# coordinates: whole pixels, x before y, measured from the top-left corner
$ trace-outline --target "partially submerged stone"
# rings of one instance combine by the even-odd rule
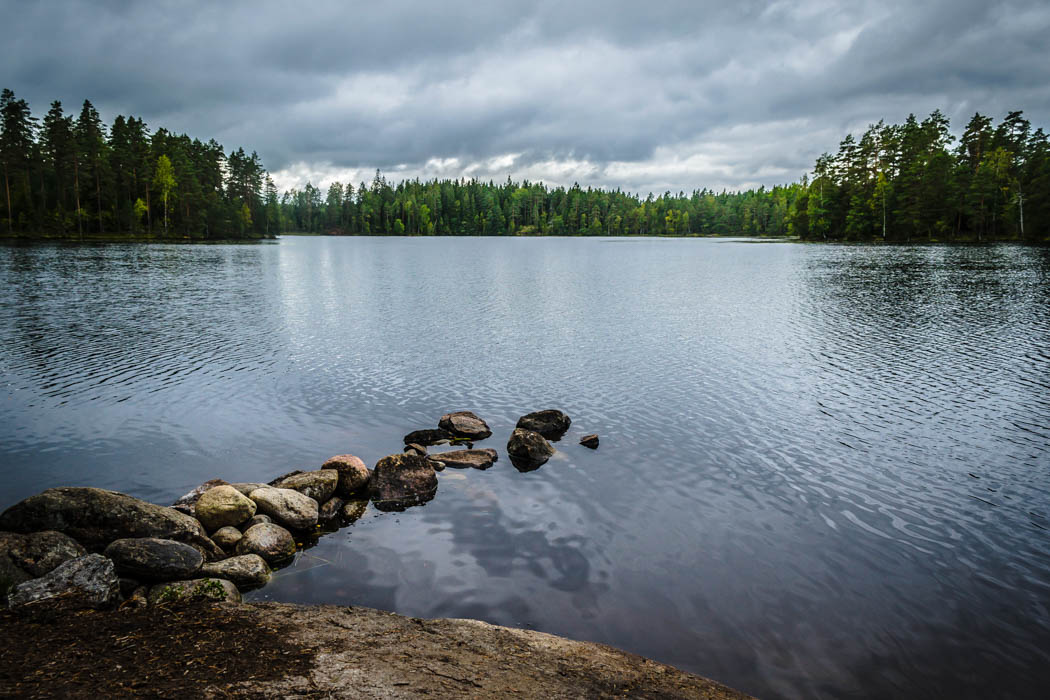
[[[334,470],[338,472],[339,476],[336,495],[345,498],[353,494],[364,490],[367,486],[372,473],[360,458],[350,454],[331,456],[322,466],[322,470]]]
[[[197,572],[203,563],[203,558],[200,552],[192,546],[176,541],[157,538],[128,538],[114,541],[104,550],[104,555],[113,561],[119,574],[142,580],[162,581],[187,578]]]
[[[426,456],[428,453],[426,446],[416,443],[408,443],[403,450],[403,452],[408,453],[412,453],[416,454],[420,456]]]
[[[239,555],[250,554],[255,554],[261,557],[269,564],[285,561],[295,555],[296,545],[294,538],[289,531],[273,523],[262,523],[245,530],[243,538],[236,544],[235,553]]]
[[[318,518],[318,522],[328,522],[338,517],[345,503],[343,499],[337,496],[333,496],[321,505],[319,509]]]
[[[498,454],[495,449],[489,448],[481,449],[455,450],[430,455],[429,462],[436,468],[435,462],[440,462],[444,467],[457,468],[472,468],[482,470],[489,469],[498,459]]]
[[[319,503],[324,503],[334,495],[339,481],[340,475],[336,469],[321,469],[321,470],[302,472],[280,480],[275,486],[279,488],[291,489],[297,491]]]
[[[313,499],[294,490],[272,487],[265,487],[252,491],[249,496],[256,504],[260,512],[293,529],[300,530],[311,529],[317,524],[319,504]]]
[[[370,484],[370,497],[377,509],[385,511],[403,510],[407,507],[422,504],[432,499],[437,492],[437,477],[433,467],[426,458],[417,455],[401,453],[384,457],[376,464]]]
[[[119,583],[113,562],[101,554],[90,554],[63,563],[45,576],[21,583],[13,588],[8,597],[8,603],[13,608],[41,601],[60,601],[72,607],[107,607],[116,603],[120,597]]]
[[[580,440],[579,444],[592,449],[596,449],[599,445],[599,436],[596,434],[591,434],[583,436]]]
[[[195,511],[195,516],[210,533],[228,526],[235,526],[246,521],[255,515],[257,506],[253,501],[231,485],[219,485],[208,490],[201,494],[196,504]]]
[[[489,437],[492,433],[485,421],[472,412],[468,411],[457,411],[442,416],[439,422],[439,427],[449,432],[455,437],[479,440]]]
[[[513,464],[520,471],[530,471],[538,468],[548,461],[555,451],[543,436],[536,432],[516,427],[508,441],[507,450]]]
[[[413,444],[413,443],[424,446],[432,446],[450,440],[453,436],[449,431],[442,429],[425,429],[411,432],[404,436],[403,440],[406,445]]]
[[[240,589],[258,588],[265,585],[270,579],[271,571],[265,560],[257,554],[246,554],[232,557],[222,561],[205,564],[200,571],[201,576],[230,580]]]
[[[241,602],[241,594],[235,585],[227,580],[216,578],[200,578],[191,580],[175,581],[156,585],[151,588],[148,595],[149,605],[168,605],[203,600],[212,600],[237,603]]]
[[[569,428],[572,420],[562,411],[555,409],[548,409],[530,413],[523,416],[518,420],[516,427],[535,432],[549,440],[559,440]]]
[[[340,512],[340,517],[345,521],[349,523],[353,522],[359,519],[363,516],[367,509],[368,504],[368,500],[354,500],[346,503],[342,508]]]

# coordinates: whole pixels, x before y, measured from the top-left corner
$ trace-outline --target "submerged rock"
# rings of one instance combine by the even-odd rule
[[[149,606],[174,604],[202,600],[213,600],[237,603],[241,602],[241,594],[235,585],[228,580],[216,578],[201,578],[193,580],[175,581],[156,585],[151,588],[148,595]]]
[[[592,449],[596,449],[599,445],[599,436],[596,434],[590,434],[586,435],[580,439],[579,444]]]
[[[153,538],[131,538],[116,540],[105,549],[104,555],[113,561],[118,573],[143,580],[163,581],[186,578],[201,568],[203,558],[200,552],[192,546],[172,540]]]
[[[195,516],[195,506],[201,495],[212,488],[223,485],[228,485],[228,483],[222,479],[213,479],[203,483],[175,501],[171,507],[188,515]]]
[[[200,547],[204,551],[214,554],[218,547],[203,534],[200,523],[193,518],[172,508],[155,505],[121,493],[91,487],[63,487],[48,489],[9,508],[0,517],[0,529],[24,533],[46,530],[55,530],[70,536],[90,551],[100,551],[117,538],[154,537],[174,540]]]
[[[271,571],[265,560],[257,554],[246,554],[229,558],[220,562],[214,562],[206,564],[200,570],[201,576],[229,580],[241,589],[257,588],[265,585],[270,579]]]
[[[23,572],[29,579],[43,576],[65,562],[87,554],[86,550],[68,535],[55,531],[44,531],[25,534],[0,532],[0,567],[4,566],[3,561],[7,560],[10,564]],[[0,581],[5,578],[2,567],[0,569]]]
[[[538,468],[548,461],[555,451],[543,436],[536,432],[516,427],[508,441],[507,450],[513,464],[520,471],[530,471]]]
[[[411,432],[402,438],[406,445],[413,444],[417,444],[423,446],[432,446],[450,440],[453,436],[449,431],[442,429],[425,429]]]
[[[282,527],[272,523],[262,523],[254,526],[245,531],[243,538],[236,544],[235,553],[239,555],[250,554],[255,554],[264,559],[267,563],[272,564],[284,561],[294,556],[296,551],[296,543],[290,532]]]
[[[451,433],[455,437],[479,440],[489,437],[492,433],[485,421],[472,412],[468,411],[459,411],[443,415],[439,422],[439,427]]]
[[[370,484],[370,497],[377,509],[385,511],[403,510],[407,507],[422,504],[432,499],[437,492],[437,477],[433,467],[425,457],[402,453],[385,457],[376,464]]]
[[[311,529],[317,524],[318,516],[318,503],[311,498],[294,490],[272,487],[264,487],[251,492],[250,497],[256,504],[260,512],[293,529],[300,530]]]
[[[210,533],[224,527],[239,525],[254,516],[256,512],[256,504],[231,485],[219,485],[208,490],[201,494],[196,504],[195,511],[195,516]]]
[[[334,470],[338,472],[338,482],[335,494],[345,498],[357,492],[363,491],[367,486],[372,473],[360,458],[349,454],[332,456],[322,466],[322,470]]]
[[[7,600],[12,608],[43,600],[59,600],[73,607],[107,607],[116,603],[120,595],[119,583],[113,562],[100,554],[90,554],[63,563],[45,576],[27,581],[14,587]]]
[[[492,466],[498,459],[498,455],[495,449],[489,448],[482,449],[454,450],[435,454],[430,456],[429,460],[432,465],[436,462],[440,462],[444,467],[457,468],[472,468],[484,470]]]
[[[546,439],[551,440],[559,440],[570,427],[571,419],[562,411],[554,409],[548,409],[530,413],[520,418],[517,423],[516,427],[538,433]]]
[[[319,503],[325,503],[335,492],[339,481],[340,473],[334,469],[321,469],[321,470],[302,472],[280,480],[274,485],[279,488],[295,490]]]

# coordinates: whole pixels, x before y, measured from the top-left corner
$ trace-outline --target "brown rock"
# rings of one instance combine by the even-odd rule
[[[489,437],[492,433],[485,421],[472,412],[468,411],[459,411],[443,415],[439,422],[439,427],[451,433],[455,437],[465,438],[473,440],[480,440]]]
[[[432,454],[429,459],[430,463],[439,462],[450,468],[472,468],[482,470],[489,469],[498,459],[498,455],[495,449],[489,448],[468,450],[455,450]]]
[[[349,454],[345,454],[332,457],[322,465],[322,469],[334,469],[339,473],[339,477],[336,494],[344,498],[354,493],[364,490],[367,486],[371,477],[371,472],[360,458]]]
[[[531,471],[538,468],[548,461],[549,457],[553,455],[555,451],[545,438],[538,433],[520,428],[516,428],[513,432],[507,446],[507,451],[515,467],[520,471]]]
[[[385,457],[376,464],[369,488],[370,498],[377,509],[385,511],[403,510],[407,507],[422,504],[432,499],[437,491],[437,478],[433,466],[423,457],[403,453]]]
[[[579,444],[592,449],[596,449],[599,445],[599,436],[596,434],[590,434],[586,435],[580,439]]]

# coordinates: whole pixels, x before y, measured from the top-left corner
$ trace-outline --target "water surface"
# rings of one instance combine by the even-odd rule
[[[166,504],[207,478],[257,482],[350,451],[370,464],[401,447],[401,436],[451,410],[472,409],[489,421],[501,460],[486,472],[445,470],[434,501],[398,514],[371,510],[353,525],[323,538],[252,598],[372,606],[417,616],[471,617],[613,644],[715,678],[764,697],[1043,696],[1050,674],[1050,252],[1016,247],[864,247],[666,239],[304,238],[257,245],[0,248],[0,508],[53,485],[94,485]],[[547,407],[563,408],[574,420],[555,457],[536,472],[518,473],[503,450],[518,415]],[[589,431],[602,435],[597,452],[575,444]]]

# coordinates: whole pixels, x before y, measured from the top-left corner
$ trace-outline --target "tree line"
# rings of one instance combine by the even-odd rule
[[[6,88],[0,94],[0,161],[4,189],[0,202],[0,236],[33,238],[50,237],[109,238],[132,237],[215,239],[258,238],[277,232],[271,227],[277,217],[267,218],[264,196],[269,189],[277,192],[255,152],[248,155],[240,148],[227,154],[216,140],[205,142],[159,128],[151,133],[141,118],[119,116],[107,127],[90,101],[85,100],[78,116],[66,115],[60,101],[54,101],[41,121],[34,117],[25,101]]]

